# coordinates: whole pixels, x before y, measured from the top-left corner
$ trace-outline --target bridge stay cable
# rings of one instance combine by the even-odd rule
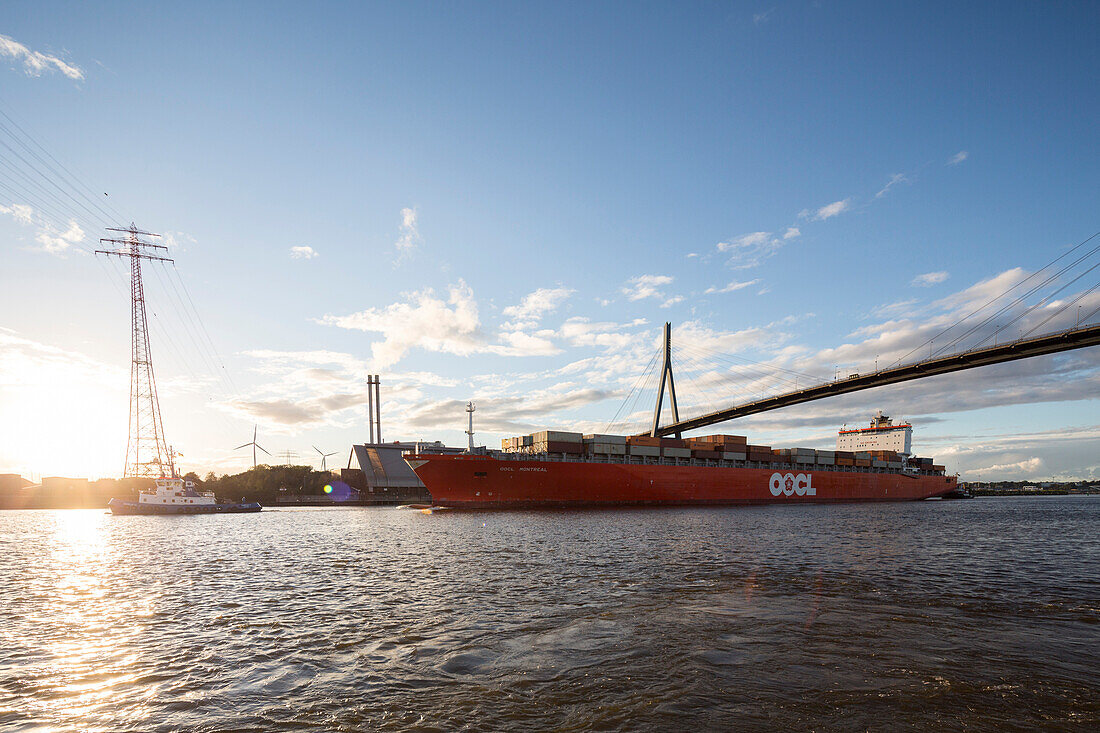
[[[1039,275],[1092,240],[1100,235],[1100,231],[1097,231],[1022,280],[956,321],[894,361],[891,365],[899,365],[904,363],[906,359],[922,350],[952,330]],[[1100,249],[1099,244],[1076,262],[1086,259]],[[1029,293],[1019,297],[1015,303],[1044,286],[1040,285],[1032,288]],[[1005,309],[1002,309],[979,324],[974,328],[979,328]],[[948,346],[956,344],[960,339],[955,339]],[[964,337],[975,330],[971,329]],[[1051,278],[1044,282],[1049,282]]]
[[[997,346],[981,348],[946,356],[935,356],[920,362],[893,367],[863,375],[856,374],[847,379],[830,381],[794,391],[719,410],[659,427],[654,433],[662,436],[699,428],[737,418],[825,398],[892,384],[1027,358],[1100,345],[1100,325],[1072,328],[1038,337],[1021,339]],[[1100,311],[1100,306],[1087,316]]]

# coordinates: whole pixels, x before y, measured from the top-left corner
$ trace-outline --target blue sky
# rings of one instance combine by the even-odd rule
[[[641,425],[653,391],[620,410],[655,348],[662,322],[672,321],[684,372],[679,385],[686,412],[782,388],[792,372],[825,378],[900,356],[1094,233],[1100,180],[1096,121],[1100,9],[1094,4],[673,3],[669,4],[107,4],[14,2],[0,10],[0,108],[125,218],[169,238],[178,269],[147,273],[155,359],[168,438],[199,471],[242,469],[251,458],[230,449],[249,439],[254,422],[268,451],[342,450],[366,437],[363,377],[382,374],[385,437],[462,439],[464,401],[474,399],[483,443],[543,426],[603,430],[619,411]],[[85,475],[117,474],[124,454],[130,330],[123,269],[89,256],[105,224],[0,148],[11,166],[0,168],[0,409],[0,470]],[[764,444],[829,446],[842,423],[863,423],[876,408],[914,420],[916,450],[937,455],[966,478],[1099,476],[1098,358],[1095,349],[839,398],[724,426]],[[758,381],[731,379],[704,355],[770,364]],[[1087,276],[1058,295],[1063,299],[1097,283]]]

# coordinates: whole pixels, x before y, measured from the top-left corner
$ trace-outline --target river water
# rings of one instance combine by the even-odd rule
[[[259,514],[191,517],[114,517],[99,511],[0,511],[0,728],[57,730],[586,730],[1004,728],[1096,729],[1100,722],[1100,497],[1050,497],[865,505],[517,512],[420,511],[394,508],[272,509]]]

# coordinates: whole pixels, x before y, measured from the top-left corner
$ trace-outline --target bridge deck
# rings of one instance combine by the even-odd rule
[[[1023,339],[1000,345],[930,359],[920,362],[858,375],[720,410],[659,427],[654,433],[648,432],[639,435],[667,436],[727,421],[732,419],[838,395],[912,380],[1031,357],[1100,345],[1100,325],[1075,328],[1035,338]]]

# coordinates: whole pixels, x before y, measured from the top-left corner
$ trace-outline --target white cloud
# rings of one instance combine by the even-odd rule
[[[546,315],[556,310],[558,306],[573,294],[574,290],[567,288],[539,288],[523,298],[519,304],[507,307],[502,310],[502,314],[512,320],[512,324],[505,324],[502,328],[524,329],[534,327]]]
[[[621,292],[626,295],[631,302],[649,298],[666,299],[665,295],[661,292],[660,288],[673,282],[674,278],[666,275],[643,275],[632,278],[621,288]]]
[[[821,207],[813,215],[813,220],[823,221],[836,216],[850,209],[850,197]]]
[[[693,253],[688,253],[685,258],[696,258],[700,255],[697,253],[691,252]]]
[[[774,13],[775,9],[775,7],[753,14],[753,20],[754,24],[759,25],[767,22],[770,20],[770,16]]]
[[[33,209],[29,205],[13,203],[10,207],[0,206],[0,213],[6,214],[12,216],[15,221],[22,224],[28,225],[33,223]]]
[[[1012,290],[1033,274],[1021,268],[1014,268],[987,279],[979,282],[963,290],[936,301],[933,305],[938,310],[956,312],[960,315],[985,307],[992,301],[1003,294]]]
[[[956,165],[968,159],[968,152],[964,150],[957,153],[950,159],[948,160],[947,165]]]
[[[290,249],[290,256],[294,259],[310,259],[318,257],[319,253],[314,250],[311,246],[292,246]]]
[[[41,246],[35,249],[51,254],[62,255],[72,247],[84,241],[86,234],[74,219],[70,219],[65,230],[58,229],[53,223],[37,214],[32,207],[24,204],[14,203],[10,206],[0,206],[0,214],[10,215],[17,223],[36,227],[35,241]]]
[[[705,294],[725,293],[734,292],[749,287],[761,281],[758,279],[754,279],[749,281],[733,281],[724,287],[722,288],[713,287],[709,288],[705,291]]]
[[[721,242],[717,245],[718,251],[728,251],[743,248],[757,247],[767,243],[771,240],[771,232],[760,231],[742,235],[733,239],[728,242]]]
[[[684,297],[679,295],[671,297],[667,299],[661,304],[660,308],[668,308],[674,305],[684,301]]]
[[[778,330],[779,323],[769,324],[763,327],[756,327],[735,331],[725,331],[711,329],[699,321],[687,321],[676,326],[673,335],[674,345],[685,345],[696,353],[717,354],[728,354],[769,345],[775,346],[787,339],[787,335]]]
[[[572,346],[595,346],[602,347],[610,351],[618,350],[627,347],[637,340],[637,335],[623,330],[637,324],[624,325],[612,322],[592,322],[583,317],[574,317],[567,320],[558,330],[558,335]]]
[[[784,245],[781,240],[773,236],[771,232],[758,231],[742,235],[725,242],[718,242],[717,251],[730,253],[729,265],[737,269],[747,269],[757,266],[777,252]]]
[[[546,356],[559,354],[562,350],[556,346],[547,336],[553,335],[553,331],[537,333],[533,335],[520,331],[502,332],[499,338],[508,346],[507,350],[495,350],[500,354],[512,356]]]
[[[406,302],[392,304],[383,308],[372,308],[344,316],[327,315],[319,322],[343,328],[384,334],[383,340],[372,344],[372,353],[375,363],[382,367],[390,366],[401,360],[407,351],[414,348],[465,356],[484,349],[485,339],[481,331],[477,304],[472,291],[463,281],[450,287],[446,300],[436,297],[431,288],[411,294]]]
[[[17,61],[22,61],[25,72],[28,76],[38,76],[52,68],[59,71],[69,78],[75,80],[81,80],[85,77],[83,70],[76,66],[67,63],[56,56],[30,50],[24,45],[4,35],[0,35],[0,56],[6,56]]]
[[[71,246],[84,240],[85,234],[83,230],[75,221],[71,220],[68,229],[63,232],[58,232],[48,225],[44,226],[37,234],[35,238],[42,246],[42,250],[51,254],[61,254],[68,250]]]
[[[921,274],[912,279],[910,285],[918,287],[927,287],[944,282],[948,279],[949,273],[945,271],[938,271]]]
[[[170,249],[183,249],[185,243],[196,244],[197,240],[192,236],[186,233],[177,231],[166,231],[163,237],[164,244]]]
[[[404,254],[410,252],[417,244],[420,240],[417,220],[418,216],[416,208],[405,208],[401,209],[401,215],[402,221],[400,229],[400,235],[395,245],[399,253]]]
[[[904,182],[908,180],[903,174],[898,173],[891,176],[891,178],[882,189],[875,194],[875,198],[882,198],[892,187],[901,182]]]
[[[1043,464],[1043,460],[1037,456],[1012,463],[995,464],[990,466],[969,469],[964,472],[968,474],[976,474],[985,473],[987,478],[991,478],[990,474],[999,473],[1024,474],[1027,476],[1034,476],[1038,470],[1042,468]]]
[[[530,431],[549,424],[567,427],[576,427],[568,413],[620,395],[617,391],[579,386],[565,382],[546,389],[537,390],[521,395],[481,396],[474,394],[473,399],[478,408],[476,427],[484,431],[506,432],[516,434]],[[424,402],[408,408],[406,420],[411,429],[435,431],[449,429],[464,425],[465,400],[452,398]]]
[[[786,231],[783,236],[783,240],[789,240],[793,238],[799,237],[801,235],[800,228],[791,226],[793,227],[788,227]]]

